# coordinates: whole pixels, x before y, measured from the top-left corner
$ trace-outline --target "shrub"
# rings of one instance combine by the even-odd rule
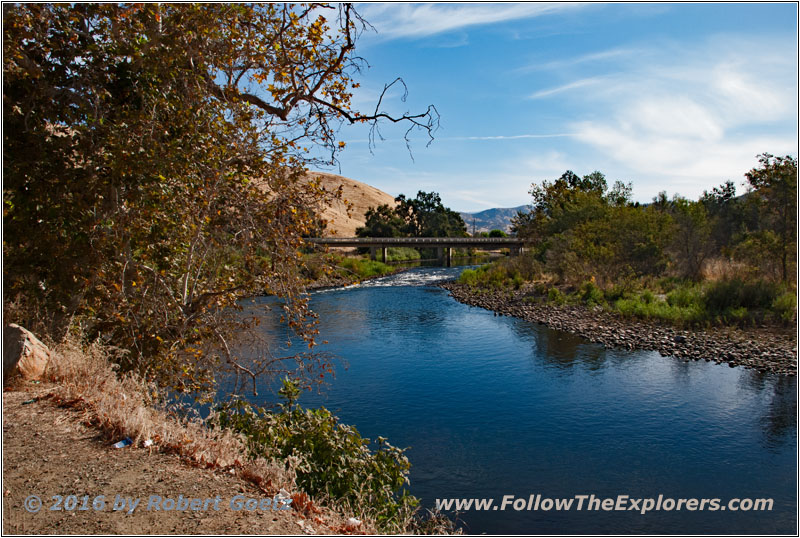
[[[459,283],[467,285],[471,287],[475,287],[478,282],[478,274],[476,270],[470,269],[463,270],[458,279]]]
[[[565,303],[566,299],[563,293],[557,288],[551,287],[547,293],[549,301],[560,305]]]
[[[421,256],[419,251],[413,248],[407,247],[391,247],[387,249],[387,262],[409,261],[420,260]]]
[[[761,313],[770,310],[780,294],[780,285],[762,280],[746,281],[739,279],[732,279],[713,283],[706,290],[704,296],[705,307],[709,315],[723,320],[728,319],[742,320],[742,308],[752,312],[750,317],[756,317]]]
[[[648,290],[644,290],[640,295],[640,299],[643,303],[648,304],[652,304],[655,300],[655,296],[652,291]]]
[[[290,380],[284,380],[279,393],[286,401],[279,405],[279,413],[271,413],[241,400],[236,400],[218,409],[214,425],[244,434],[251,458],[268,457],[285,460],[294,468],[299,486],[312,495],[323,495],[341,502],[356,512],[372,514],[382,531],[401,530],[404,522],[415,510],[419,500],[401,491],[407,481],[410,464],[403,450],[389,444],[385,438],[378,437],[373,450],[370,441],[362,437],[354,427],[341,424],[326,408],[305,409],[296,404],[300,391]]]
[[[699,288],[695,286],[685,286],[675,288],[667,294],[667,301],[670,306],[687,307],[693,305],[702,305],[703,297]]]
[[[597,286],[594,282],[590,280],[583,283],[580,288],[579,293],[581,300],[589,305],[600,304],[604,302],[604,293]]]
[[[352,258],[344,258],[339,262],[338,266],[351,276],[355,276],[362,279],[389,274],[393,271],[392,267],[378,261],[366,259]]]
[[[796,319],[797,298],[795,292],[787,291],[775,299],[772,304],[772,310],[779,319],[786,323],[790,323]]]

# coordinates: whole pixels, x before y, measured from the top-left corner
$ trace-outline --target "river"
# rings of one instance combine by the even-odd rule
[[[461,268],[418,268],[349,288],[313,292],[312,307],[321,316],[319,341],[328,340],[321,350],[336,354],[346,362],[323,394],[305,393],[299,402],[308,407],[324,405],[367,437],[385,436],[395,446],[410,447],[407,454],[412,464],[410,491],[431,508],[438,498],[492,498],[495,509],[462,511],[458,521],[467,533],[598,534],[699,534],[796,534],[797,470],[796,378],[764,374],[703,361],[689,362],[660,356],[657,352],[607,350],[580,337],[456,302],[443,290],[430,285],[436,281],[457,276]],[[591,494],[600,499],[626,495],[633,499],[720,499],[720,510],[677,508],[647,511],[588,509]],[[529,496],[554,499],[587,496],[580,511],[576,499],[570,510],[527,510]],[[726,506],[731,499],[773,499],[772,511],[734,511]],[[510,502],[501,510],[505,495],[525,499],[523,510],[516,511]],[[263,329],[278,338],[286,329],[268,321]]]

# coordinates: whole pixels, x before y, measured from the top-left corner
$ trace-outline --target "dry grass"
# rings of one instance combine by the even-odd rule
[[[386,204],[393,208],[396,204],[394,197],[369,185],[346,177],[324,172],[308,172],[306,176],[317,180],[328,190],[335,191],[341,186],[344,201],[334,203],[322,209],[321,216],[328,221],[326,235],[332,235],[340,237],[355,237],[355,229],[365,225],[365,214],[370,207],[376,207],[382,204]]]
[[[233,468],[245,479],[257,485],[262,491],[272,494],[283,488],[291,491],[296,484],[293,471],[280,463],[263,459],[248,460],[244,441],[241,436],[228,430],[210,430],[198,419],[189,419],[154,406],[158,393],[154,387],[131,375],[118,376],[107,357],[115,350],[97,345],[82,347],[73,341],[69,340],[55,348],[59,360],[50,361],[46,375],[59,386],[54,391],[55,398],[63,404],[84,411],[84,421],[102,430],[112,439],[128,437],[139,447],[149,439],[157,449],[177,454],[195,465],[223,469]]]
[[[741,262],[737,262],[726,258],[714,258],[704,261],[702,268],[702,278],[707,281],[711,281],[730,280],[736,278],[747,279],[751,277],[753,270],[745,264]]]

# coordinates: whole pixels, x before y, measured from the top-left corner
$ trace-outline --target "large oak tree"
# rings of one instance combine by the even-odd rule
[[[323,357],[300,354],[291,358],[272,356],[265,342],[251,358],[237,354],[233,339],[257,323],[238,314],[235,304],[243,296],[266,292],[283,298],[286,321],[312,345],[315,330],[298,272],[303,235],[316,224],[315,208],[335,194],[302,177],[308,165],[334,160],[344,144],[336,140],[339,127],[348,123],[404,122],[431,135],[439,119],[433,106],[417,115],[392,116],[378,107],[367,113],[350,109],[350,101],[361,62],[354,52],[359,33],[369,27],[350,5],[300,4],[5,4],[4,8],[3,155],[4,243],[4,303],[7,316],[24,324],[46,323],[57,332],[78,324],[92,337],[99,337],[125,350],[122,365],[187,391],[212,387],[216,361],[246,375],[329,368]]]

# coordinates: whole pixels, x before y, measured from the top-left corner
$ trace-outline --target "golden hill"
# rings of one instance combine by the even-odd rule
[[[395,205],[394,197],[372,186],[339,175],[323,172],[310,172],[306,176],[317,178],[326,189],[334,192],[341,185],[344,199],[351,204],[350,214],[348,217],[346,205],[341,202],[335,202],[330,206],[324,208],[321,216],[328,221],[326,235],[340,237],[354,237],[356,228],[365,225],[365,213],[371,207],[376,207],[382,204]]]

